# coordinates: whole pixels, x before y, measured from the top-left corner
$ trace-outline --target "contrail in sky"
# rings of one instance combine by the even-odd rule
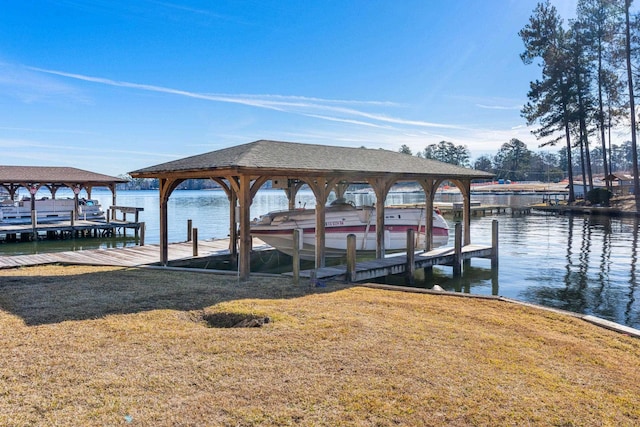
[[[363,101],[331,100],[296,96],[268,95],[246,95],[240,96],[199,93],[153,85],[134,83],[59,71],[32,67],[26,67],[33,71],[95,83],[112,86],[129,88],[181,96],[210,101],[232,103],[279,111],[305,115],[324,120],[339,121],[368,126],[382,126],[378,124],[359,121],[347,118],[334,117],[313,113],[319,111],[331,112],[340,115],[360,117],[377,122],[419,127],[454,129],[464,129],[459,126],[414,120],[410,120],[387,116],[382,114],[376,114],[334,105],[339,104],[387,106],[396,105],[392,103],[376,101]]]

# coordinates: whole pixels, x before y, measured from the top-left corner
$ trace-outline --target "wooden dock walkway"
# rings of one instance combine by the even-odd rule
[[[85,250],[9,256],[0,256],[0,268],[10,268],[48,264],[65,264],[111,266],[133,267],[160,263],[160,245],[146,245],[117,248]],[[194,257],[193,242],[171,243],[168,248],[169,261],[229,254],[229,239],[218,239],[216,240],[202,240],[197,243],[197,255]],[[253,239],[253,250],[264,250],[271,248],[259,239]]]
[[[383,259],[379,259],[357,262],[355,266],[355,277],[351,280],[355,282],[370,280],[375,278],[398,274],[402,274],[407,272],[407,254],[389,256]],[[438,248],[428,252],[416,252],[415,257],[415,268],[422,268],[431,267],[437,265],[453,265],[455,260],[455,250],[452,246],[443,248]],[[300,278],[312,279],[315,274],[315,280],[327,280],[331,279],[340,280],[347,280],[347,266],[344,265],[308,270],[300,271]],[[467,260],[473,258],[491,258],[493,254],[493,248],[490,246],[474,245],[468,245],[461,248],[461,260]]]
[[[507,214],[514,216],[518,216],[531,213],[531,206],[525,206],[491,205],[486,205],[473,201],[470,207],[471,215],[474,216],[481,216]],[[452,216],[455,218],[462,218],[463,214],[463,204],[460,202],[434,202],[434,208],[437,208],[443,216]],[[420,208],[424,207],[424,203],[419,204],[413,203],[403,204],[391,205],[398,207],[409,207]]]
[[[481,216],[505,214],[509,214],[515,216],[525,215],[531,213],[531,206],[518,206],[496,205],[472,205],[470,208],[472,216]],[[433,205],[437,206],[443,215],[451,215],[455,218],[462,218],[463,214],[463,208],[454,203],[452,206],[442,206],[438,202]]]

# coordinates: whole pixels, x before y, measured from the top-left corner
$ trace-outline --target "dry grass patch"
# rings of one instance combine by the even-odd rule
[[[231,277],[197,273],[150,270],[53,266],[0,271],[0,425],[211,425],[234,426],[267,425],[635,425],[640,422],[640,341],[571,318],[502,302],[394,292],[331,284],[326,288],[295,287],[286,279],[260,279],[240,285]],[[260,328],[211,328],[206,319],[270,319]]]

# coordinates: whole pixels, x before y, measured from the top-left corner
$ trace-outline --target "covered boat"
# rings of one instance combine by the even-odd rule
[[[356,251],[376,253],[376,212],[373,207],[365,206],[357,207],[343,199],[337,199],[325,208],[325,256],[332,258],[346,255],[347,235],[353,233],[356,237]],[[251,222],[251,234],[284,253],[293,255],[293,229],[300,229],[300,255],[302,259],[313,260],[315,256],[315,229],[316,221],[314,208],[270,212]],[[416,248],[424,245],[426,213],[424,207],[385,207],[385,250],[390,251],[401,251],[406,249],[407,229],[416,229]],[[438,213],[434,211],[432,231],[434,246],[442,246],[448,242],[448,226],[445,219]]]
[[[38,222],[48,222],[70,220],[72,212],[76,209],[74,198],[66,198],[56,199],[44,197],[34,201]],[[0,201],[0,223],[22,224],[31,222],[31,200],[27,197],[19,201],[8,199]],[[78,212],[77,217],[81,219],[94,220],[101,220],[105,218],[104,212],[98,200],[80,198],[78,201]]]

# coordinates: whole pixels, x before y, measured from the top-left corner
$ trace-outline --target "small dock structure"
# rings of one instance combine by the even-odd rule
[[[462,262],[475,258],[491,258],[493,254],[493,247],[478,245],[467,245],[461,248],[461,253],[457,255],[455,249],[451,247],[439,248],[426,252],[415,253],[413,261],[413,267],[407,265],[410,257],[406,254],[391,256],[385,258],[366,261],[356,262],[353,272],[349,274],[347,265],[325,267],[314,270],[304,270],[300,272],[300,278],[311,280],[342,280],[352,282],[360,282],[386,276],[410,273],[411,269],[427,268],[439,265],[455,266],[457,260]]]
[[[454,247],[437,248],[426,252],[416,252],[414,247],[415,237],[415,230],[408,230],[407,237],[407,250],[405,254],[394,255],[379,259],[356,262],[355,247],[355,236],[351,235],[354,242],[348,243],[347,264],[338,266],[324,267],[316,269],[300,271],[298,276],[314,282],[321,280],[344,280],[350,282],[359,282],[392,275],[406,274],[408,283],[413,285],[413,276],[417,268],[428,268],[438,265],[448,265],[453,267],[453,275],[457,277],[462,274],[463,265],[473,258],[484,258],[491,259],[492,269],[498,268],[498,222],[494,220],[492,226],[492,246],[474,245],[462,245],[462,233],[461,224],[457,223],[455,229]],[[294,279],[299,281],[294,265]]]
[[[103,221],[89,220],[72,220],[70,221],[60,221],[35,224],[4,224],[0,223],[0,241],[11,242],[21,242],[48,239],[48,240],[65,239],[79,237],[106,237],[120,235],[126,236],[127,230],[133,231],[135,237],[141,239],[141,244],[144,245],[144,223],[118,220]]]
[[[509,214],[512,216],[518,216],[531,213],[531,206],[519,206],[497,205],[493,204],[487,205],[477,201],[470,201],[470,213],[473,217],[492,215]],[[463,218],[464,212],[464,202],[434,202],[434,208],[438,210],[442,215],[451,216],[455,219],[459,219]],[[424,206],[424,204],[409,203],[409,204],[392,205],[389,207],[414,207],[418,208]]]
[[[528,206],[514,206],[489,204],[482,204],[479,202],[471,201],[470,206],[470,212],[473,217],[492,215],[509,214],[513,216],[518,216],[530,213],[532,209]],[[444,215],[450,215],[456,218],[462,218],[464,211],[464,207],[462,202],[446,203],[438,202],[434,202],[434,206]]]
[[[144,242],[144,224],[138,221],[138,213],[144,209],[120,206],[116,205],[116,184],[128,182],[124,179],[70,167],[28,166],[8,166],[0,165],[0,189],[6,191],[9,201],[15,201],[20,188],[26,189],[30,192],[31,212],[31,219],[24,222],[0,221],[0,239],[8,242],[47,239],[63,239],[71,237],[101,237],[114,235],[119,231],[126,236],[126,230],[133,230],[136,238],[140,237]],[[75,200],[75,209],[68,211],[64,218],[52,218],[38,222],[38,215],[35,206],[36,196],[40,190],[50,193],[45,199],[55,200],[58,191],[64,188],[71,190]],[[95,217],[88,219],[78,214],[79,197],[81,193],[91,199],[92,190],[97,187],[106,187],[112,192],[111,220],[108,213],[104,218]],[[135,221],[127,221],[126,213],[135,213]],[[115,217],[119,210],[123,216],[120,221]]]

